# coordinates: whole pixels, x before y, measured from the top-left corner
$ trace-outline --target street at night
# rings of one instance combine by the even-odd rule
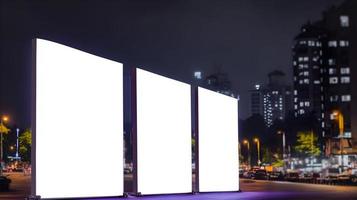
[[[357,200],[357,0],[149,0],[78,0],[74,1],[52,0],[0,0],[0,200],[80,199],[197,200],[303,200]]]
[[[335,200],[341,199],[348,200],[355,200],[357,197],[357,186],[345,186],[327,185],[315,184],[297,183],[281,181],[251,180],[249,179],[240,179],[240,185],[242,192],[214,193],[204,193],[192,195],[166,195],[160,196],[156,195],[152,196],[145,196],[139,197],[129,196],[130,199],[152,200],[153,199],[178,200],[249,200],[280,199],[296,200],[314,198],[312,199]],[[19,199],[23,199],[30,194],[30,176],[25,176],[21,173],[13,173],[8,174],[12,179],[11,190],[8,192],[0,192],[0,199],[7,199],[12,200]],[[126,188],[130,189],[131,183],[128,179],[127,175]]]

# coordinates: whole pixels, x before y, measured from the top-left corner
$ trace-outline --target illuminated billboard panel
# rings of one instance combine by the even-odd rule
[[[238,103],[237,99],[199,87],[198,90],[198,117],[199,147],[198,151],[199,173],[199,192],[239,191],[239,175],[238,140]]]
[[[88,197],[123,196],[123,68],[122,64],[102,58],[56,43],[40,39],[36,39],[36,110],[35,135],[36,139],[35,194],[45,198]]]
[[[137,68],[136,75],[137,127],[137,192],[144,194],[188,193],[192,191],[191,146],[191,92],[190,85],[149,72]]]

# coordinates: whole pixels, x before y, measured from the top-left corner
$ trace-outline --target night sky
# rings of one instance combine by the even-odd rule
[[[291,80],[291,48],[294,36],[298,34],[300,26],[308,21],[320,19],[322,11],[334,4],[339,5],[342,0],[195,0],[160,0],[150,0],[74,1],[32,1],[0,0],[0,43],[1,47],[0,56],[0,114],[6,114],[10,115],[12,123],[24,128],[30,126],[31,50],[31,39],[37,37],[54,41],[97,55],[121,62],[129,66],[135,66],[176,79],[188,82],[192,79],[194,70],[201,70],[206,75],[213,72],[218,68],[229,74],[234,90],[240,94],[240,118],[247,118],[249,113],[247,90],[251,89],[256,83],[265,83],[267,73],[275,69],[283,70]]]

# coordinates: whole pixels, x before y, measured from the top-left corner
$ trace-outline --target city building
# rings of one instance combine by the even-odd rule
[[[263,116],[264,111],[263,104],[263,89],[260,84],[256,84],[254,88],[255,89],[250,90],[250,110],[251,108],[250,112],[251,116],[254,115],[258,114],[262,116]]]
[[[194,83],[199,86],[204,87],[217,92],[233,97],[238,97],[234,93],[232,89],[230,80],[229,79],[227,74],[219,71],[217,72],[204,77],[202,72],[198,71],[195,71],[193,75],[194,77]]]
[[[284,120],[289,111],[292,109],[292,97],[291,88],[286,83],[286,78],[285,74],[281,71],[276,70],[268,74],[268,83],[265,85],[260,85],[256,84],[254,89],[249,91],[250,93],[250,103],[251,115],[258,114],[262,115],[264,119],[266,126],[270,127],[274,122],[276,120]]]
[[[322,149],[325,153],[325,155],[352,154],[357,152],[353,148],[353,138],[355,146],[357,142],[357,97],[356,90],[352,90],[352,84],[356,85],[357,79],[356,75],[357,71],[353,69],[357,67],[356,37],[356,26],[357,16],[355,10],[357,7],[357,1],[348,0],[337,7],[332,7],[323,13],[322,20],[312,23],[308,23],[301,28],[301,32],[295,37],[293,49],[294,101],[294,112],[296,117],[313,114],[319,123],[318,128],[315,130],[323,141]]]

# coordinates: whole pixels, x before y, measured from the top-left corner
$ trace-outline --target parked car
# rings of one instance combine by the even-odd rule
[[[340,172],[338,168],[328,168],[323,170],[322,169],[321,177],[323,181],[323,182],[327,182],[329,183],[333,182],[337,182],[339,174],[340,174]]]
[[[297,172],[288,172],[284,178],[286,181],[290,181],[295,182],[299,180],[299,173]]]
[[[243,173],[243,178],[250,178],[248,179],[253,178],[253,176],[254,172],[251,170],[249,171],[247,171]]]
[[[304,173],[300,179],[300,181],[310,183],[316,183],[319,178],[320,178],[320,174],[315,172],[310,172],[308,173]]]
[[[282,172],[277,171],[273,172],[275,171],[268,173],[267,175],[269,180],[273,180],[280,181],[284,180],[284,176]]]
[[[242,178],[244,173],[244,170],[243,169],[239,169],[239,178]]]
[[[10,179],[5,176],[0,176],[0,191],[8,191],[10,187],[11,179]]]
[[[260,170],[255,170],[255,172],[253,174],[252,178],[259,180],[267,180],[267,174],[266,170],[262,169],[258,169]]]
[[[342,173],[337,176],[337,180],[339,183],[346,184],[357,184],[357,169],[350,169]]]

